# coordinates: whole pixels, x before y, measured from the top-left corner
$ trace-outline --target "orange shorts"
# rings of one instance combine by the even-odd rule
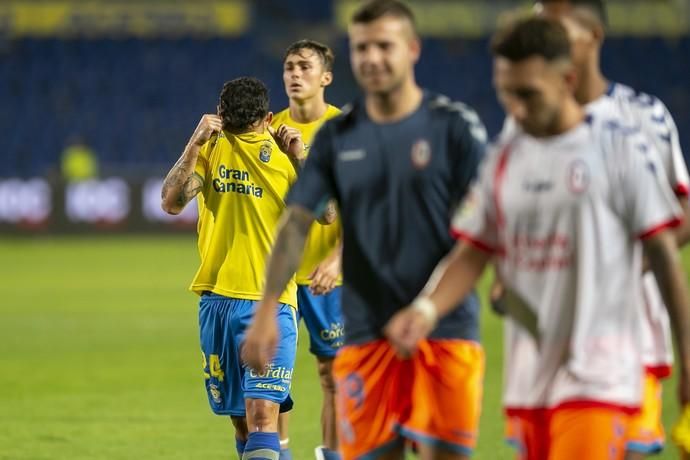
[[[423,341],[411,359],[399,359],[387,341],[381,340],[361,345],[352,345],[341,348],[335,360],[334,369],[337,391],[338,431],[342,460],[350,460],[375,457],[390,449],[402,448],[404,438],[450,451],[469,455],[475,446],[480,412],[484,369],[484,353],[480,344],[470,341],[446,339]]]
[[[644,379],[643,396],[641,412],[633,416],[628,429],[626,449],[630,451],[648,454],[658,453],[663,449],[665,440],[665,434],[661,419],[662,403],[662,385],[658,378],[652,373],[645,373]]]
[[[551,410],[524,410],[510,411],[506,425],[506,440],[516,448],[518,460],[622,460],[625,455],[625,435],[631,416],[619,409],[606,407],[574,407],[566,406]]]

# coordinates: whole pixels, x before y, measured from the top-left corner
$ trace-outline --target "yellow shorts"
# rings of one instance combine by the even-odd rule
[[[338,431],[342,460],[353,460],[381,454],[387,450],[402,447],[404,439],[435,446],[444,450],[469,455],[475,447],[480,413],[484,367],[484,355],[482,347],[476,342],[449,339],[423,341],[411,359],[399,359],[387,341],[381,340],[365,344],[345,346],[338,352],[334,365],[337,394]]]
[[[658,453],[663,449],[665,441],[665,434],[661,419],[662,405],[662,385],[659,379],[652,373],[647,372],[644,377],[643,398],[640,412],[632,417],[630,423],[627,435],[626,450],[648,454]]]

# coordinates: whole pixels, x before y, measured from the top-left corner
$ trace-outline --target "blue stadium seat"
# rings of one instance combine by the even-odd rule
[[[27,176],[45,175],[56,170],[62,149],[73,136],[81,136],[95,149],[105,171],[128,171],[135,176],[163,173],[179,154],[202,113],[215,111],[218,95],[224,81],[242,75],[254,75],[265,81],[270,88],[273,110],[280,110],[288,103],[282,87],[280,46],[267,46],[268,41],[248,35],[237,39],[186,39],[166,40],[110,39],[88,40],[26,39],[6,42],[0,50],[0,100],[4,101],[0,115],[0,164],[4,164],[0,176]],[[686,82],[690,71],[690,36],[672,41],[659,38],[612,38],[606,41],[603,59],[606,76],[658,96],[667,104],[678,124],[683,146],[690,150],[690,88]],[[491,63],[487,40],[439,39],[426,38],[423,44],[423,54],[417,69],[419,82],[424,86],[465,102],[477,109],[492,136],[500,129],[503,117],[491,86]],[[358,94],[347,60],[348,46],[345,37],[336,37],[333,44],[336,52],[335,81],[327,94],[330,101],[340,106]],[[641,66],[663,69],[663,72],[639,72]]]

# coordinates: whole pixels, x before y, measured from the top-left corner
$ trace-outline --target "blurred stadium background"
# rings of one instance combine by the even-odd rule
[[[209,414],[202,387],[194,296],[184,290],[196,268],[194,205],[174,220],[160,211],[159,193],[162,177],[177,158],[202,113],[214,111],[222,82],[241,75],[256,75],[269,85],[274,112],[287,106],[281,80],[283,50],[294,40],[307,37],[328,43],[336,50],[335,82],[327,91],[328,101],[340,106],[358,94],[349,69],[345,24],[357,0],[194,0],[1,0],[0,5],[0,297],[0,459],[31,459],[234,458],[230,423]],[[690,150],[690,0],[609,0],[610,28],[602,59],[606,76],[662,98],[675,118],[684,148]],[[468,103],[478,111],[492,135],[498,131],[503,117],[492,90],[488,37],[505,11],[530,5],[529,1],[411,0],[425,42],[417,73],[421,85]],[[482,329],[489,360],[478,459],[513,458],[501,440],[500,386],[501,324],[486,312]],[[294,391],[297,403],[291,435],[296,460],[310,459],[319,438],[316,372],[304,340],[300,349]],[[673,381],[667,383],[665,424],[669,428],[675,415]],[[659,458],[675,458],[673,447]]]

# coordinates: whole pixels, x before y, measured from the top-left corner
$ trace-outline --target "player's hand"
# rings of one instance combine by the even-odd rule
[[[275,315],[275,309],[271,308],[261,308],[257,304],[256,312],[249,327],[246,332],[244,341],[241,347],[241,357],[243,362],[252,369],[258,372],[264,371],[273,359],[278,342],[279,336],[277,324],[277,319]]]
[[[206,114],[203,115],[192,136],[191,141],[193,143],[200,146],[206,143],[211,138],[213,134],[222,132],[222,120],[220,116],[213,114]]]
[[[304,146],[301,135],[301,132],[297,129],[283,124],[278,127],[277,130],[270,126],[268,128],[269,133],[271,134],[282,151],[291,157],[296,160],[303,160],[306,156]]]
[[[330,253],[320,264],[319,263],[309,277],[311,283],[309,287],[310,291],[313,295],[320,295],[327,294],[335,288],[337,280],[341,272],[341,252],[339,248]]]
[[[427,337],[432,331],[437,324],[413,306],[408,306],[396,313],[388,322],[383,330],[384,334],[396,352],[396,354],[402,358],[409,358],[416,350],[420,341]]]

